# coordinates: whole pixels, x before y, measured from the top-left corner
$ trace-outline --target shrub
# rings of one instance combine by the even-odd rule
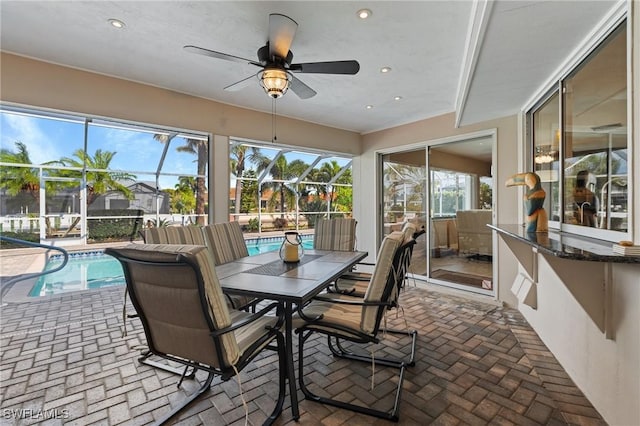
[[[286,227],[287,227],[288,224],[288,220],[285,218],[276,218],[273,220],[273,224],[276,229],[281,230]]]
[[[39,243],[40,241],[40,237],[38,233],[18,232],[3,232],[2,235],[6,237],[32,242]],[[0,240],[0,248],[4,249],[19,248],[25,248],[29,246]]]
[[[246,230],[249,232],[257,232],[259,229],[259,223],[258,218],[251,218],[246,226]]]
[[[87,221],[88,233],[88,238],[94,241],[117,240],[117,241],[126,240],[132,241],[136,236],[143,225],[143,210],[113,209],[111,210],[91,210],[88,216],[99,217],[103,217],[99,219],[91,219]],[[114,218],[103,218],[105,216],[118,216]]]

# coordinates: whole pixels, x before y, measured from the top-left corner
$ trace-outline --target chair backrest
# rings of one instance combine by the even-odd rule
[[[205,245],[205,241],[200,226],[171,226],[167,227],[160,227],[148,228],[141,231],[142,233],[143,239],[146,244],[178,244],[201,245]]]
[[[367,290],[364,297],[364,302],[376,303],[383,302],[389,302],[393,295],[396,282],[394,267],[394,260],[397,261],[397,256],[399,249],[404,241],[404,233],[401,231],[395,231],[385,237],[381,245],[377,255],[376,262]],[[362,311],[361,322],[361,330],[367,333],[375,333],[379,326],[381,318],[388,306],[375,306],[365,306]]]
[[[248,250],[244,238],[239,222],[232,222],[220,223],[204,226],[202,230],[206,244],[211,250],[215,265],[220,265],[226,263],[245,257],[249,256]]]
[[[219,369],[227,368],[236,363],[239,357],[239,349],[234,333],[226,333],[218,337],[211,337],[210,332],[229,326],[231,322],[230,313],[213,265],[204,246],[197,245],[133,244],[123,248],[107,248],[105,252],[119,260],[124,270],[128,294],[142,322],[149,348],[154,353],[201,363]]]
[[[352,218],[336,218],[332,219],[321,219],[316,222],[315,227],[314,243],[313,248],[320,250],[354,251],[356,243],[356,229],[357,221]]]

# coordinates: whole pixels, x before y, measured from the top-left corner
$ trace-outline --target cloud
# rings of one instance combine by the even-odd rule
[[[49,161],[58,160],[61,156],[56,144],[42,128],[40,120],[34,117],[4,113],[2,116],[2,147],[11,150],[15,150],[15,142],[23,142],[27,147],[31,161],[35,164],[40,164]]]

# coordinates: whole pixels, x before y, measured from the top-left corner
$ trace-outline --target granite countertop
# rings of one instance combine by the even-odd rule
[[[501,225],[486,225],[501,234],[507,235],[511,237],[535,247],[541,252],[562,258],[583,261],[609,262],[620,263],[631,263],[640,264],[640,256],[627,256],[615,254],[612,249],[613,243],[608,241],[565,233],[553,230],[546,232],[532,233],[525,230],[524,226],[516,224],[505,224]]]

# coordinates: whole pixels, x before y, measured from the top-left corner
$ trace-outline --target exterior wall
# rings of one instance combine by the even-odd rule
[[[358,220],[358,247],[371,253],[375,253],[377,234],[376,217],[366,212],[375,212],[379,203],[376,186],[369,183],[377,181],[376,154],[380,150],[424,143],[424,146],[441,139],[468,134],[480,131],[496,129],[495,160],[493,164],[495,216],[497,223],[518,223],[520,198],[517,197],[518,192],[511,188],[505,188],[503,182],[517,171],[518,145],[518,118],[514,116],[456,128],[454,127],[455,114],[451,113],[402,126],[369,134],[363,136],[363,151],[359,161],[362,167],[354,168],[354,177],[358,173],[354,181],[354,192],[359,195],[358,203],[354,202],[354,215]],[[497,253],[494,257],[496,284],[496,298],[514,307],[517,303],[517,299],[509,290],[517,272],[516,259],[503,242],[498,240]]]

